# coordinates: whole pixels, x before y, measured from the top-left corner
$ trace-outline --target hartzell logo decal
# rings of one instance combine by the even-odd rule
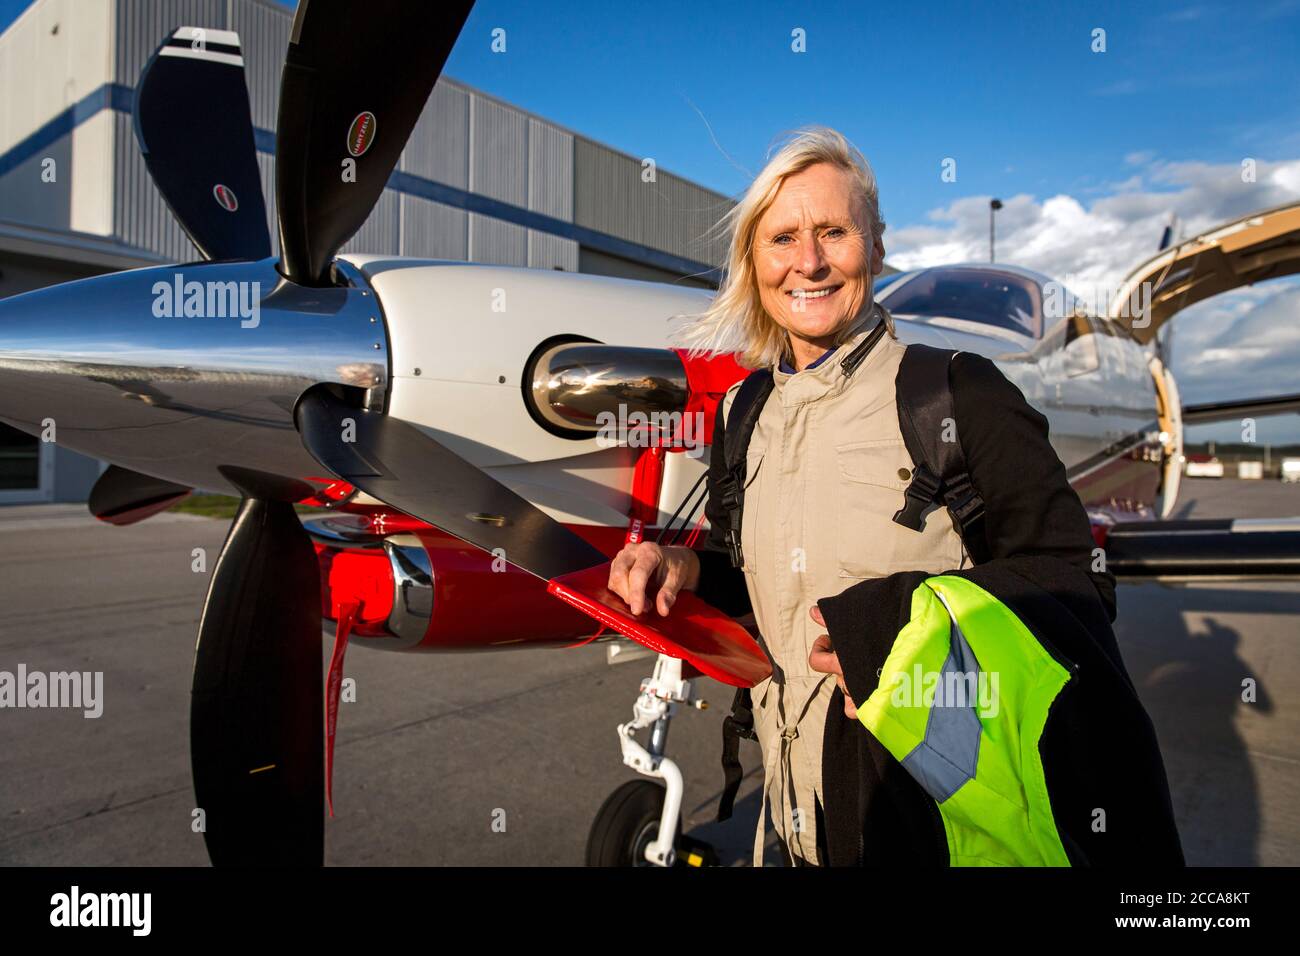
[[[353,121],[348,131],[347,144],[348,151],[354,157],[358,157],[364,154],[371,146],[375,137],[376,118],[372,112],[367,111],[359,114]]]
[[[235,212],[238,208],[238,200],[232,189],[218,182],[213,188],[213,195],[219,205],[228,212]]]

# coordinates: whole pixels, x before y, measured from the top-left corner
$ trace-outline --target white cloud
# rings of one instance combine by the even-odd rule
[[[1097,292],[1114,287],[1137,266],[1152,257],[1171,214],[1178,215],[1184,239],[1252,212],[1300,200],[1300,160],[1257,162],[1256,183],[1241,182],[1241,165],[1154,161],[1148,153],[1134,153],[1125,158],[1138,175],[1121,183],[1110,183],[1108,194],[1085,203],[1065,193],[1041,199],[1024,193],[1007,199],[997,215],[997,260],[1036,270],[1066,283],[1095,308]],[[1192,403],[1300,392],[1300,279],[1292,277],[1242,289],[1210,299],[1179,313],[1174,330],[1173,364],[1185,402]],[[899,269],[988,260],[988,196],[967,197],[930,212],[925,223],[886,232],[889,264]]]
[[[1114,191],[1087,204],[1067,193],[1040,199],[1024,193],[1003,200],[1005,207],[996,214],[997,260],[1030,268],[1076,286],[1075,292],[1091,303],[1093,290],[1115,286],[1135,267],[1153,255],[1171,214],[1178,215],[1185,238],[1257,210],[1300,200],[1300,159],[1274,163],[1257,161],[1255,183],[1242,183],[1240,165],[1154,161],[1143,165],[1138,175],[1109,187]],[[967,261],[988,261],[989,196],[966,197],[928,213],[928,223],[891,230],[885,236],[889,265],[902,269]]]
[[[1186,401],[1196,402],[1300,393],[1300,280],[1293,276],[1224,294],[1190,307],[1175,318],[1173,341],[1173,367]]]

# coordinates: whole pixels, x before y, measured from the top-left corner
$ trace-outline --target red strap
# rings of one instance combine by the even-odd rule
[[[639,543],[642,539],[645,525],[654,523],[658,516],[664,465],[664,449],[656,445],[644,449],[639,456],[634,470],[628,530],[624,544]]]
[[[335,640],[327,676],[326,695],[326,749],[325,758],[327,803],[329,807],[329,816],[333,818],[332,787],[333,755],[344,658],[349,636],[359,607],[355,601],[339,605]]]

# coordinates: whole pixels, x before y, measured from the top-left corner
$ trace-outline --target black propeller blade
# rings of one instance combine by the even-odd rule
[[[214,865],[319,865],[323,859],[324,768],[321,603],[318,563],[310,540],[290,503],[245,496],[217,562],[201,620],[193,680],[191,715],[192,770],[198,807],[205,811],[205,842]]]
[[[165,480],[142,474],[111,464],[98,479],[91,491],[88,502],[89,511],[97,518],[113,525],[128,525],[149,517],[167,508],[190,493],[192,489]]]
[[[172,212],[204,258],[211,260],[268,258],[271,254],[270,236],[257,161],[243,62],[237,35],[223,31],[183,27],[161,45],[143,69],[137,89],[134,116],[137,141],[153,179]]]
[[[333,255],[361,227],[381,194],[468,15],[473,2],[416,0],[299,0],[282,80],[277,133],[276,192],[282,255],[281,271],[289,280],[302,285],[326,285]]]
[[[325,467],[368,494],[489,552],[501,547],[507,561],[546,580],[573,571],[589,568],[608,559],[604,554],[476,466],[468,462],[414,426],[402,420],[349,406],[325,386],[317,386],[302,397],[295,416],[305,447]]]

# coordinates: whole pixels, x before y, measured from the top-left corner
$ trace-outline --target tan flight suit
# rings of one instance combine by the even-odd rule
[[[746,580],[758,627],[775,662],[774,674],[751,689],[756,734],[764,756],[764,807],[770,805],[774,826],[793,854],[818,864],[815,800],[822,802],[821,767],[823,732],[835,678],[811,670],[807,662],[813,641],[826,630],[811,619],[810,608],[818,599],[835,595],[859,581],[909,570],[937,573],[962,567],[965,553],[946,510],[929,516],[920,534],[891,520],[901,507],[913,464],[904,445],[895,404],[895,378],[905,346],[885,333],[851,375],[846,377],[840,363],[877,323],[880,305],[869,309],[846,341],[820,365],[790,375],[773,367],[774,387],[760,414],[748,449],[741,538]],[[761,807],[754,847],[754,866],[762,866],[765,811]],[[723,398],[726,416],[740,383]]]

